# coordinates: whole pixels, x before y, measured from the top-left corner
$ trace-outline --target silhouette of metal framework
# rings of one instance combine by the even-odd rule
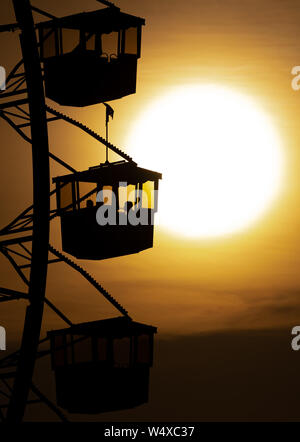
[[[50,338],[40,339],[40,334],[44,305],[45,304],[51,309],[69,326],[73,325],[71,320],[50,301],[45,295],[48,264],[63,262],[78,272],[125,317],[130,318],[127,311],[85,270],[67,256],[54,248],[49,242],[49,230],[50,222],[59,215],[57,209],[50,210],[50,199],[55,196],[55,190],[50,191],[49,159],[55,161],[70,172],[77,172],[74,168],[56,155],[49,151],[47,129],[48,123],[61,120],[80,129],[127,161],[136,164],[130,156],[81,123],[47,106],[45,102],[43,79],[39,56],[39,51],[32,10],[49,18],[53,16],[31,5],[29,0],[12,0],[15,12],[17,23],[1,26],[0,31],[20,30],[20,40],[23,58],[16,65],[7,77],[6,90],[0,93],[0,117],[4,120],[32,147],[33,175],[33,204],[25,209],[13,220],[0,230],[0,251],[10,264],[26,287],[23,292],[0,286],[0,303],[23,299],[28,302],[24,323],[22,340],[20,350],[0,359],[0,396],[6,400],[0,407],[0,420],[11,422],[22,422],[27,404],[45,403],[62,421],[67,420],[61,410],[45,396],[33,382],[33,373],[36,360],[50,354],[50,350],[39,350],[39,346]],[[107,6],[111,6],[110,2],[102,1]]]

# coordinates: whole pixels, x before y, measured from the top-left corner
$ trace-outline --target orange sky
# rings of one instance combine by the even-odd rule
[[[137,93],[111,103],[116,113],[110,125],[110,141],[126,151],[126,140],[144,109],[171,87],[195,83],[216,83],[252,97],[271,118],[281,139],[286,161],[285,177],[280,194],[271,207],[256,223],[237,233],[214,239],[188,240],[160,228],[156,229],[154,248],[135,255],[97,262],[87,261],[80,262],[129,312],[134,319],[157,326],[159,333],[156,340],[154,367],[151,371],[150,403],[136,409],[97,416],[74,417],[83,420],[144,420],[151,419],[162,420],[233,419],[294,418],[299,416],[300,385],[296,381],[300,367],[299,354],[290,349],[290,333],[293,326],[300,324],[300,256],[300,178],[300,132],[299,127],[300,93],[291,89],[291,68],[300,64],[300,3],[294,0],[120,0],[116,3],[125,11],[146,18],[146,26],[143,30],[142,57],[139,61]],[[0,156],[0,202],[1,224],[5,224],[31,203],[31,150],[4,121],[0,120],[1,143]],[[49,266],[47,297],[75,322],[94,320],[118,314],[82,277],[62,263]],[[50,149],[80,171],[105,159],[105,148],[78,130],[60,121],[49,124]],[[0,325],[7,327],[8,351],[13,350],[22,331],[25,308],[24,300],[0,304]],[[34,4],[58,16],[96,9],[99,5],[93,0],[34,0]],[[50,104],[104,135],[105,108],[102,104],[81,109],[63,108]],[[0,64],[10,69],[20,57],[18,33],[0,34]],[[35,378],[42,391],[54,399],[54,377],[49,375],[50,360],[46,358],[37,364]],[[5,260],[0,256],[1,286],[26,290]],[[42,332],[65,325],[46,307]],[[10,0],[1,0],[0,24],[15,21]],[[60,250],[59,219],[51,224],[51,242]],[[28,410],[28,417],[36,419],[52,418],[39,406]],[[66,173],[61,167],[51,163],[52,176]],[[182,167],[189,167],[182,155]]]
[[[287,163],[287,177],[281,194],[272,207],[256,224],[237,234],[213,240],[186,240],[157,228],[154,248],[134,256],[123,257],[101,262],[83,262],[84,266],[127,308],[134,318],[158,326],[161,332],[167,334],[188,334],[192,332],[238,328],[291,327],[300,321],[299,277],[300,213],[299,209],[300,189],[298,170],[300,163],[298,116],[300,105],[300,94],[291,89],[291,68],[300,63],[300,8],[295,1],[255,0],[212,0],[208,2],[164,0],[138,1],[123,0],[117,3],[123,10],[146,18],[142,44],[142,58],[139,62],[137,93],[112,103],[116,115],[110,126],[111,141],[126,150],[125,141],[135,121],[146,106],[170,86],[187,84],[191,82],[220,84],[254,97],[273,120],[282,139]],[[30,149],[4,122],[0,121],[1,141],[0,162],[2,166],[0,193],[3,224],[31,202],[31,174]],[[49,268],[48,297],[53,301],[75,321],[95,319],[114,312],[74,271],[59,263]],[[58,154],[78,169],[84,169],[104,159],[104,149],[86,135],[63,122],[51,123],[49,134],[51,151]],[[65,108],[65,112],[104,134],[104,106],[98,105],[83,109]],[[36,5],[58,15],[81,11],[80,1],[51,2],[47,0],[36,0]],[[11,54],[18,37],[16,33],[11,35],[1,35],[1,64],[8,67],[18,58]],[[15,332],[19,316],[12,304],[1,307],[1,324]],[[22,287],[1,257],[1,272],[4,278],[3,286]],[[14,21],[8,0],[3,0],[1,10],[1,23]],[[51,228],[52,241],[59,247],[58,223],[57,219]],[[45,318],[45,328],[62,324],[50,313]],[[85,1],[85,11],[98,8],[93,0]],[[53,164],[52,171],[54,176],[65,171]],[[22,311],[22,301],[18,301],[18,310]]]

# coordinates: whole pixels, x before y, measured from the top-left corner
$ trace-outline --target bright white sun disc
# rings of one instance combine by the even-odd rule
[[[166,228],[186,236],[199,237],[212,237],[227,234],[244,228],[257,219],[270,205],[279,191],[283,168],[283,156],[279,137],[270,119],[252,99],[229,89],[213,85],[191,85],[174,89],[152,102],[132,127],[127,142],[131,154],[138,162],[140,166],[162,172],[163,178],[160,185],[159,202],[159,223]]]

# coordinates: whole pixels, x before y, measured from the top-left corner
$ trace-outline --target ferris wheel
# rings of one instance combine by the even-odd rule
[[[22,422],[27,404],[44,402],[62,421],[67,419],[63,410],[73,413],[98,413],[135,407],[148,401],[149,373],[153,360],[153,338],[156,331],[155,327],[133,321],[126,310],[76,261],[86,259],[100,260],[135,253],[153,247],[154,215],[157,210],[157,195],[160,173],[138,167],[131,157],[80,122],[49,106],[46,99],[50,98],[60,105],[81,107],[99,103],[106,104],[107,122],[113,110],[105,102],[136,93],[137,62],[140,57],[142,27],[145,23],[144,19],[124,13],[111,2],[100,0],[105,8],[58,18],[30,4],[30,0],[12,0],[17,23],[0,26],[0,32],[19,30],[22,58],[7,76],[6,89],[0,92],[0,116],[32,147],[33,203],[0,230],[0,252],[8,261],[24,285],[24,291],[17,291],[7,287],[0,287],[0,303],[23,299],[27,304],[20,350],[0,359],[0,399],[0,420],[11,422]],[[57,262],[63,262],[75,270],[120,312],[117,317],[76,324],[45,296],[48,266]],[[107,151],[107,161],[80,172],[48,149],[48,124],[62,120],[80,129],[98,141]],[[51,365],[56,379],[56,402],[51,401],[39,388],[33,377],[36,360],[51,354]],[[65,322],[66,328],[49,331],[45,337],[40,336],[45,304]],[[62,250],[55,249],[49,242],[50,222],[60,217]],[[67,174],[56,177],[50,177],[49,159],[65,167]],[[118,154],[122,160],[115,162],[108,162],[108,151]],[[33,11],[45,17],[41,23],[34,23]],[[51,198],[56,199],[56,209],[50,209]],[[39,345],[49,343],[49,350],[40,350]],[[108,222],[110,213],[114,213],[112,222]]]

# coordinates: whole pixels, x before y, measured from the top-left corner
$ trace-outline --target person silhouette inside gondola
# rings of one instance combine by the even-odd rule
[[[131,201],[127,201],[124,205],[124,210],[126,214],[127,212],[127,216],[128,214],[129,213],[133,206],[133,202]]]
[[[86,208],[93,208],[94,206],[93,201],[90,199],[89,198],[86,202]]]
[[[97,208],[103,206],[103,205],[107,205],[107,204],[109,200],[109,199],[108,197],[104,197],[104,200],[102,201],[96,201],[96,204]]]

